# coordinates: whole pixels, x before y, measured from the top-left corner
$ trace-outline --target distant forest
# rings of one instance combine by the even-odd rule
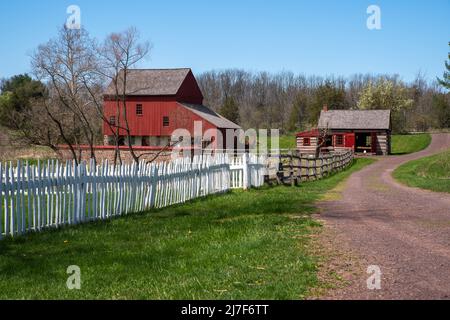
[[[315,126],[323,106],[327,105],[329,109],[392,109],[393,132],[423,131],[450,127],[450,94],[436,81],[429,83],[422,74],[418,74],[415,80],[409,83],[402,81],[399,76],[358,74],[348,78],[340,77],[325,77],[296,75],[290,72],[284,72],[273,74],[266,72],[254,73],[235,69],[229,70],[207,72],[196,76],[205,97],[205,104],[224,116],[246,128],[278,128],[285,134],[301,130],[305,130]]]

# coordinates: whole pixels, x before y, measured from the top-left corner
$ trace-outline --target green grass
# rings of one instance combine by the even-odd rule
[[[279,137],[279,148],[282,149],[295,149],[297,148],[296,143],[296,137],[295,133],[291,133],[293,134],[289,134],[281,135]],[[272,145],[271,143],[271,139],[269,138],[267,142],[268,142],[267,147],[270,149]]]
[[[295,149],[297,148],[296,143],[296,137],[295,133],[293,133],[291,134],[280,135],[279,138],[279,149]],[[269,150],[272,146],[271,139],[269,138],[267,142],[267,148],[269,148]]]
[[[287,135],[281,135],[279,138],[279,144],[280,149],[296,149],[296,137],[294,133],[293,134]]]
[[[421,188],[439,192],[450,192],[450,150],[442,153],[428,157],[408,162],[395,170],[393,175],[397,179],[408,186]]]
[[[431,134],[411,134],[409,135],[392,135],[392,149],[391,151],[393,155],[399,155],[412,153],[420,151],[428,147],[431,142]]]
[[[196,200],[186,204],[129,216],[109,221],[88,224],[0,241],[0,299],[170,299],[301,299],[308,295],[308,290],[318,285],[316,259],[308,249],[311,240],[309,235],[321,226],[309,216],[316,211],[314,204],[326,192],[332,189],[353,172],[372,162],[370,159],[358,159],[349,169],[323,180],[303,184],[297,187],[268,187],[247,191],[237,191]],[[69,291],[66,287],[66,268],[71,265],[78,265],[81,269],[82,290]]]

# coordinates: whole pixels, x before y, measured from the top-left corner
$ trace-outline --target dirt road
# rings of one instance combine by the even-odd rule
[[[321,213],[319,218],[325,221],[325,225],[336,235],[333,245],[337,250],[351,250],[357,255],[360,262],[353,275],[349,286],[331,291],[322,298],[343,299],[450,299],[450,194],[438,193],[402,186],[391,177],[392,171],[404,162],[434,154],[444,149],[450,148],[450,134],[435,134],[430,145],[426,150],[409,155],[381,158],[375,163],[352,175],[346,183],[339,200],[320,202]],[[378,265],[382,271],[381,290],[368,290],[366,281],[369,276],[366,269],[370,265]]]

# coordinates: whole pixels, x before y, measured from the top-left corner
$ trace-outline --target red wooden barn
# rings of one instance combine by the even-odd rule
[[[235,130],[241,128],[236,124],[230,121],[203,105],[203,95],[190,68],[183,69],[135,69],[127,71],[126,99],[127,115],[133,146],[142,146],[163,147],[168,145],[173,131],[177,129],[185,129],[194,137],[194,121],[201,121],[203,133],[210,129],[208,137],[202,141],[202,148],[208,147],[223,149],[226,145],[226,137],[225,130],[230,129]],[[110,123],[117,124],[117,103],[115,97],[115,87],[111,82],[104,95],[104,113]],[[106,146],[113,144],[113,132],[105,121],[103,128]],[[126,144],[126,134],[123,129],[119,131],[120,137],[120,144]],[[223,144],[219,146],[217,137],[219,130],[223,136]],[[120,120],[120,127],[124,126],[123,116]]]
[[[322,145],[322,148],[329,150],[351,149],[355,152],[382,155],[390,154],[391,150],[391,119],[390,110],[329,110],[325,106],[319,117],[318,129],[297,133],[297,147],[300,153],[314,154],[318,145]]]

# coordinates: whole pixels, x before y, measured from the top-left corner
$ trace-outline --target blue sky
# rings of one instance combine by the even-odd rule
[[[442,75],[450,38],[450,0],[382,0],[349,0],[345,1],[321,0],[273,0],[181,1],[169,0],[161,1],[69,0],[44,0],[38,1],[17,0],[13,1],[0,1],[0,78],[31,71],[29,55],[41,43],[56,35],[58,27],[67,20],[66,8],[73,3],[81,8],[81,22],[91,35],[100,38],[114,31],[120,31],[130,26],[138,27],[144,39],[149,39],[153,45],[151,56],[142,66],[148,68],[190,67],[197,73],[214,69],[240,68],[252,71],[291,71],[308,75],[341,75],[346,76],[356,73],[381,73],[398,74],[406,81],[412,80],[419,71],[431,79]],[[367,15],[366,10],[371,3],[381,7],[382,30],[368,30],[366,26]]]

